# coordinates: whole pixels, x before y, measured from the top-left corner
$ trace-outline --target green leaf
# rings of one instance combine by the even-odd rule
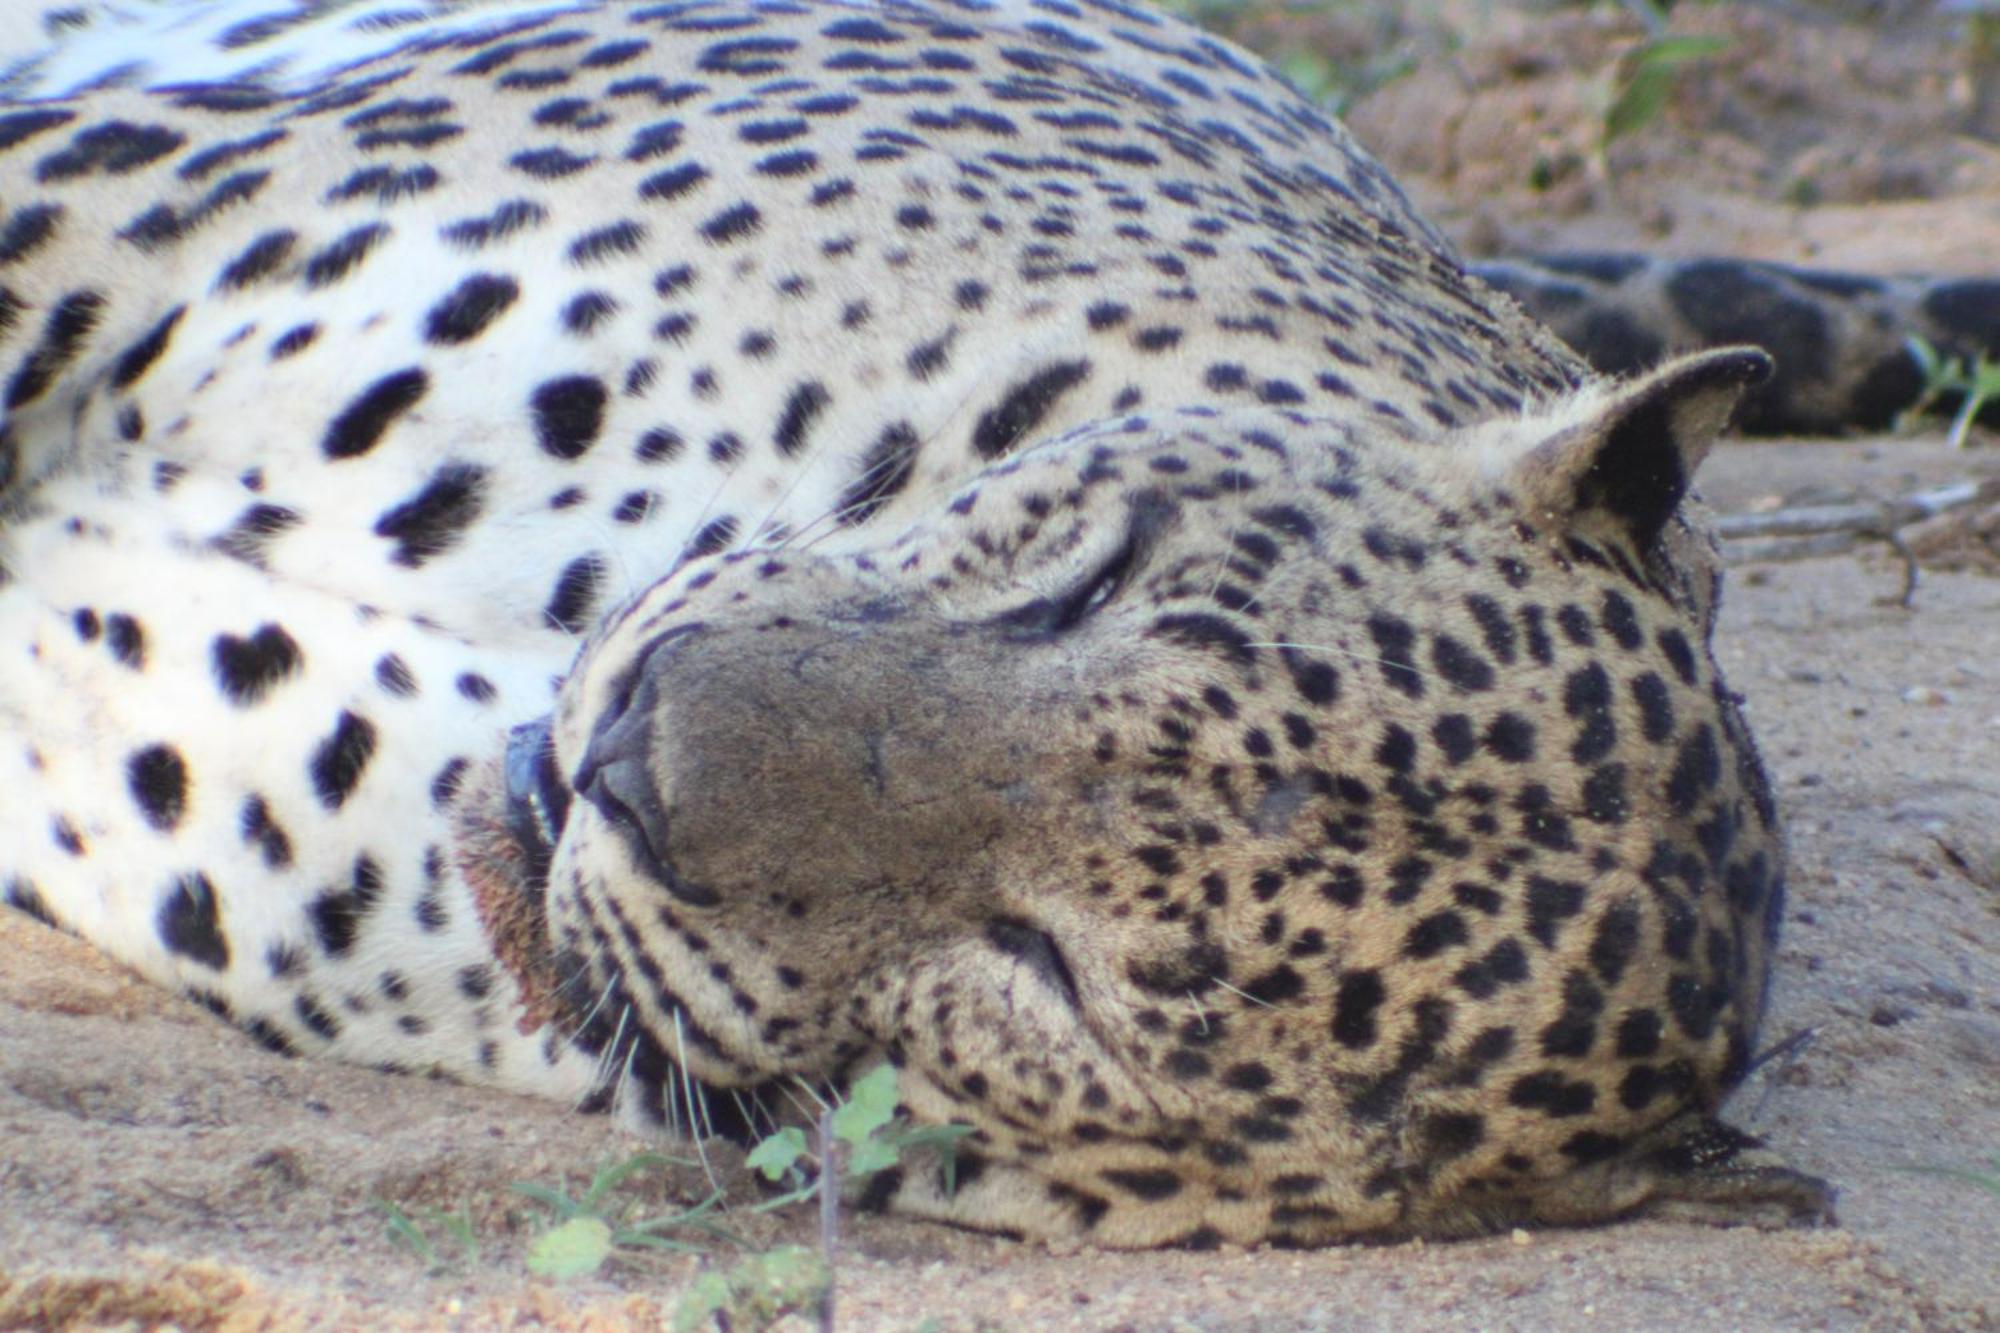
[[[1991,400],[2000,399],[2000,364],[1989,363],[1982,356],[1966,375],[1962,386],[1963,400],[1947,437],[1952,448],[1962,448],[1966,446],[1971,426]]]
[[[428,1268],[435,1269],[441,1266],[436,1249],[422,1231],[400,1206],[385,1200],[371,1200],[371,1204],[384,1215],[390,1237],[393,1241],[406,1247]]]
[[[1709,35],[1665,36],[1648,43],[1639,49],[1633,58],[1637,67],[1676,67],[1727,50],[1732,43],[1728,37]]]
[[[747,1327],[766,1328],[786,1314],[805,1311],[822,1302],[832,1278],[821,1254],[816,1249],[795,1245],[779,1247],[740,1262],[731,1278],[736,1300],[730,1313]]]
[[[691,1253],[700,1254],[708,1252],[704,1246],[689,1242],[673,1241],[638,1230],[620,1229],[611,1234],[612,1243],[618,1247],[641,1248],[677,1253]]]
[[[2000,1197],[2000,1155],[1995,1155],[1990,1158],[1992,1170],[1984,1171],[1970,1168],[1923,1166],[1900,1168],[1911,1173],[1934,1175],[1959,1180],[1979,1186]]]
[[[846,1166],[847,1174],[856,1177],[870,1175],[897,1165],[899,1158],[898,1145],[892,1140],[884,1138],[871,1138],[851,1147]]]
[[[641,1152],[619,1163],[609,1164],[599,1169],[579,1206],[581,1210],[592,1210],[604,1195],[637,1172],[650,1168],[659,1168],[687,1164],[682,1160],[655,1153]]]
[[[1660,114],[1685,65],[1728,48],[1730,44],[1727,38],[1708,36],[1663,37],[1638,49],[1628,60],[1626,79],[1605,115],[1603,141],[1606,145],[1651,123]]]
[[[955,1195],[957,1154],[959,1140],[974,1132],[973,1126],[961,1124],[913,1126],[895,1133],[890,1139],[899,1153],[912,1148],[933,1151],[940,1159],[947,1198]]]
[[[916,1126],[900,1131],[893,1137],[898,1147],[948,1151],[953,1150],[959,1140],[975,1132],[974,1127],[966,1124],[949,1124]]]
[[[479,1243],[471,1218],[463,1204],[459,1213],[453,1214],[436,1213],[436,1220],[467,1252],[474,1263],[478,1261]]]
[[[761,1201],[749,1206],[747,1211],[753,1214],[760,1214],[776,1211],[817,1196],[820,1183],[816,1178],[810,1183],[775,1197]]]
[[[1661,70],[1641,71],[1634,74],[1625,84],[1606,114],[1603,139],[1607,145],[1628,134],[1643,128],[1658,117],[1675,82],[1670,72]]]
[[[603,1220],[592,1217],[573,1217],[538,1238],[529,1249],[528,1266],[530,1273],[559,1280],[585,1276],[595,1273],[609,1256],[612,1246],[612,1230]]]
[[[897,1076],[893,1065],[885,1063],[871,1070],[852,1085],[847,1100],[832,1114],[832,1126],[836,1137],[857,1150],[894,1117],[897,1100]]]
[[[1339,72],[1332,62],[1315,52],[1307,50],[1292,50],[1284,54],[1278,62],[1278,67],[1287,82],[1311,100],[1321,102],[1327,101],[1339,88],[1340,81]]]
[[[541,1203],[555,1211],[558,1216],[566,1220],[575,1216],[580,1212],[579,1206],[564,1194],[534,1182],[515,1182],[509,1186],[510,1191]]]
[[[761,1140],[746,1158],[746,1164],[762,1173],[767,1180],[776,1182],[783,1178],[807,1152],[807,1143],[803,1130],[795,1126],[787,1126]]]
[[[692,1333],[706,1325],[711,1317],[731,1305],[733,1294],[728,1274],[719,1270],[711,1269],[702,1273],[688,1286],[678,1306],[674,1321],[675,1333]]]
[[[817,1250],[803,1246],[793,1245],[775,1248],[762,1256],[759,1277],[764,1284],[786,1298],[812,1295],[825,1283],[827,1274],[825,1263]]]
[[[660,1231],[687,1228],[717,1233],[719,1226],[709,1215],[721,1208],[724,1195],[717,1189],[697,1203],[680,1212],[624,1224],[620,1229],[644,1233],[655,1233]]]
[[[673,1325],[677,1333],[693,1333],[721,1315],[730,1327],[765,1329],[787,1314],[806,1311],[824,1299],[832,1277],[818,1251],[802,1246],[783,1246],[766,1253],[750,1255],[728,1269],[708,1269],[688,1286],[677,1309]]]

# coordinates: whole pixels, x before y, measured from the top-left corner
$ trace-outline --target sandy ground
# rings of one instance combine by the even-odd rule
[[[1063,1253],[873,1218],[849,1225],[837,1276],[841,1324],[853,1328],[1463,1328],[2000,1329],[2000,1193],[1938,1171],[2000,1163],[2000,714],[2000,522],[1937,534],[1913,605],[1896,606],[1903,565],[1889,550],[1735,567],[1718,649],[1766,748],[1793,834],[1792,894],[1765,1040],[1813,1035],[1751,1078],[1730,1115],[1841,1189],[1839,1228],[1765,1234],[1644,1224],[1440,1246],[1203,1254]],[[627,1327],[667,1321],[701,1258],[641,1259],[565,1285],[527,1277],[523,1253],[547,1215],[507,1189],[519,1180],[578,1188],[594,1167],[646,1147],[600,1121],[505,1095],[271,1056],[197,1009],[133,981],[72,940],[0,910],[0,1328]],[[1568,11],[1531,30],[1501,12],[1478,38],[1357,107],[1356,126],[1471,251],[1576,244],[1725,251],[1882,269],[2000,269],[2000,145],[1955,131],[1972,99],[1949,48],[1723,5],[1689,12],[1738,35],[1734,52],[1651,134],[1593,165],[1578,147],[1591,71],[1632,38],[1628,18]],[[1885,497],[1964,477],[2000,477],[2000,447],[1947,452],[1931,437],[1725,446],[1702,474],[1717,510],[1750,513],[1787,500]],[[465,1208],[480,1243],[475,1257],[429,1227],[449,1265],[436,1273],[392,1241],[376,1200],[410,1211]],[[653,1213],[706,1192],[706,1173],[693,1164],[635,1181],[632,1206]],[[737,1227],[752,1245],[811,1239],[806,1219],[761,1218]],[[735,1199],[755,1198],[749,1178],[721,1151],[713,1164]],[[1558,162],[1554,187],[1521,185],[1536,153]]]
[[[1991,764],[2000,724],[2000,582],[1986,575],[1925,571],[1912,607],[1894,606],[1902,566],[1888,551],[1737,569],[1720,647],[1774,766],[1795,843],[1792,896],[1767,1039],[1816,1033],[1795,1057],[1768,1063],[1736,1099],[1732,1116],[1841,1189],[1839,1229],[1774,1234],[1645,1224],[1458,1244],[1285,1253],[1061,1254],[910,1224],[867,1219],[849,1226],[838,1294],[851,1327],[1029,1328],[1663,1328],[1701,1321],[1739,1329],[2000,1327],[2000,1195],[1928,1169],[1979,1166],[2000,1147],[2000,781]],[[0,1327],[171,1323],[185,1329],[313,1326],[608,1327],[659,1322],[698,1261],[667,1258],[563,1286],[526,1278],[522,1254],[541,1219],[510,1182],[579,1185],[594,1167],[642,1146],[600,1121],[487,1092],[268,1055],[199,1010],[129,979],[74,942],[11,914],[0,923]],[[1964,474],[2000,476],[2000,458],[1896,439],[1835,445],[1739,444],[1711,462],[1707,490],[1720,509],[1743,512],[1789,495],[1888,495]],[[482,1251],[437,1277],[391,1242],[374,1198],[421,1210],[468,1204]],[[702,1193],[703,1173],[690,1166],[638,1191],[652,1212]],[[753,1243],[810,1239],[804,1218],[743,1227]],[[756,1191],[718,1158],[739,1199]]]

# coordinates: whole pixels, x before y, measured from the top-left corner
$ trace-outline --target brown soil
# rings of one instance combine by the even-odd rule
[[[1729,46],[1688,69],[1656,121],[1602,149],[1602,126],[1612,87],[1648,34],[1627,10],[1612,5],[1551,13],[1498,5],[1482,26],[1466,19],[1455,52],[1427,60],[1350,109],[1347,123],[1404,183],[1418,203],[1474,256],[1570,249],[1636,249],[1676,255],[1736,254],[1793,263],[1887,272],[1986,274],[2000,266],[2000,124],[1987,125],[1979,90],[2000,83],[2000,67],[1975,68],[1961,32],[1917,5],[1863,22],[1839,22],[1825,8],[1717,4],[1675,10],[1672,34],[1722,38]]]
[[[1752,1077],[1730,1115],[1841,1189],[1838,1229],[1768,1234],[1645,1224],[1437,1246],[1204,1254],[1056,1253],[907,1223],[850,1222],[838,1273],[843,1327],[1368,1328],[2000,1328],[2000,1193],[1936,1170],[1988,1166],[2000,1147],[2000,719],[2000,594],[1992,519],[1939,533],[1912,607],[1896,606],[1902,564],[1890,551],[1734,569],[1719,649],[1765,746],[1793,830],[1792,896],[1766,1040],[1814,1034]],[[567,1184],[643,1146],[600,1120],[482,1090],[270,1056],[201,1011],[130,979],[74,940],[0,913],[0,1328],[624,1327],[668,1320],[698,1258],[643,1259],[567,1285],[527,1278],[522,1256],[541,1216],[509,1183]],[[1729,32],[1738,44],[1700,71],[1663,119],[1593,163],[1591,82],[1639,31],[1615,9],[1525,17],[1505,9],[1350,114],[1359,132],[1472,251],[1586,245],[1738,253],[1866,268],[1978,272],[2000,267],[2000,145],[1966,134],[1977,91],[1957,44],[1915,9],[1862,26],[1759,7],[1681,7],[1676,29]],[[2000,450],[1946,451],[1931,437],[1726,446],[1703,473],[1717,509],[1745,513],[1789,497],[1890,496],[1942,481],[2000,475]],[[482,1248],[436,1276],[391,1241],[376,1199],[410,1211],[466,1206]],[[643,1181],[652,1211],[705,1192],[705,1172],[695,1165]],[[760,1218],[736,1227],[752,1244],[810,1240],[807,1220]],[[737,1198],[756,1193],[725,1152],[714,1165]]]

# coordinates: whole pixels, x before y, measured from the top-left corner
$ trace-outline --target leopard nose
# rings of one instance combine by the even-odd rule
[[[624,844],[635,868],[689,906],[708,907],[719,905],[721,898],[713,889],[689,881],[673,867],[670,823],[653,771],[658,709],[657,687],[641,664],[640,680],[619,708],[608,711],[593,735],[574,780],[577,793],[599,813]]]
[[[592,784],[599,761],[593,757],[623,747],[642,745],[645,738],[621,731],[636,714],[642,720],[650,718],[658,702],[656,671],[676,645],[705,631],[707,625],[697,621],[676,626],[640,645],[627,666],[613,680],[593,724],[592,738],[570,784],[580,794]]]
[[[591,794],[604,786],[604,770],[608,766],[641,764],[650,733],[647,723],[653,691],[642,681],[636,688],[618,693],[597,720],[584,754],[571,780],[572,789],[595,805],[600,803]],[[642,701],[637,696],[642,693],[650,697]]]

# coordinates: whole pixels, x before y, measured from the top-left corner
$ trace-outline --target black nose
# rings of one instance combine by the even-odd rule
[[[575,776],[575,789],[620,836],[638,868],[683,902],[698,907],[718,906],[722,898],[712,889],[686,881],[672,868],[669,821],[651,768],[658,694],[641,661],[640,677],[633,689],[614,695],[614,703],[604,712]]]
[[[678,641],[700,634],[707,626],[697,621],[676,626],[642,644],[628,665],[612,679],[605,693],[605,703],[592,721],[593,739],[571,784],[576,792],[582,792],[590,785],[595,773],[593,758],[599,751],[599,743],[629,719],[636,705],[640,717],[649,716],[657,696],[653,683],[655,657]]]

